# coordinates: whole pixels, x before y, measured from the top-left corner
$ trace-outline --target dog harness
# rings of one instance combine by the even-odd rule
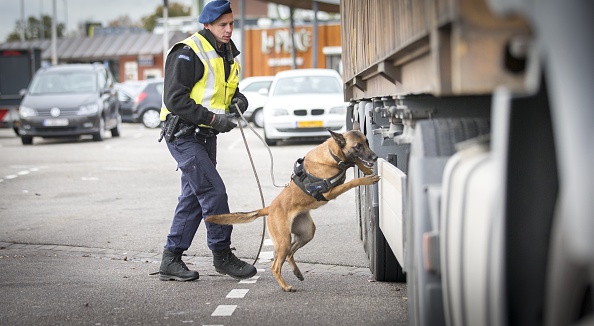
[[[331,155],[336,161],[340,170],[340,172],[332,177],[325,179],[319,178],[310,174],[305,170],[303,162],[305,158],[299,158],[295,163],[293,173],[291,178],[298,187],[307,194],[319,201],[329,201],[322,195],[330,190],[335,186],[344,183],[346,176],[346,170],[350,167],[354,166],[354,163],[347,163],[341,160],[328,148]]]

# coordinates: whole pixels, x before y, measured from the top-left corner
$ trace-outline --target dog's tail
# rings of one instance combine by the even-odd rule
[[[234,224],[250,223],[262,216],[268,215],[268,206],[259,210],[254,211],[250,212],[240,212],[208,216],[205,220],[207,222],[227,225]]]

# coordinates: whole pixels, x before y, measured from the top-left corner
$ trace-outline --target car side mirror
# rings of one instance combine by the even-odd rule
[[[268,96],[268,89],[264,88],[262,88],[258,90],[258,94],[262,95],[263,96]]]
[[[27,93],[27,89],[22,89],[19,91],[19,95],[21,98],[24,97]]]

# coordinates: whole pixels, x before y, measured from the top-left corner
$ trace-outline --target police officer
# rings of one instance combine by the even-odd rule
[[[234,23],[229,1],[223,0],[215,0],[207,4],[199,17],[199,22],[204,24],[204,29],[175,45],[170,49],[166,59],[163,97],[164,107],[161,111],[162,120],[179,122],[177,137],[167,140],[167,146],[181,171],[181,192],[164,249],[160,270],[160,280],[192,281],[199,278],[199,273],[188,269],[181,257],[191,244],[199,225],[204,217],[229,212],[225,185],[216,169],[217,134],[227,132],[237,126],[226,114],[236,110],[236,104],[242,112],[246,110],[248,103],[246,97],[237,90],[241,66],[235,58],[239,53],[231,38]],[[239,279],[250,278],[256,274],[255,267],[237,258],[230,249],[232,226],[214,224],[205,222],[207,230],[207,244],[213,253],[213,262],[217,272]]]

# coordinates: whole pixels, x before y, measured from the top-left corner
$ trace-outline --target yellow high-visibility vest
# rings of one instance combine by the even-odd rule
[[[193,87],[190,94],[190,98],[210,111],[216,114],[223,114],[227,112],[232,99],[238,86],[241,66],[235,58],[230,70],[229,77],[225,81],[225,70],[223,58],[218,55],[216,51],[206,38],[196,32],[194,35],[178,43],[182,43],[191,47],[195,53],[202,62],[204,67],[204,73],[202,77]],[[164,121],[169,111],[163,102],[160,114],[161,121]]]

